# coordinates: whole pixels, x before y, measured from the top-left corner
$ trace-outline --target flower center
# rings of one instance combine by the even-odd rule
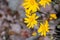
[[[32,22],[33,20],[31,17],[30,21]]]

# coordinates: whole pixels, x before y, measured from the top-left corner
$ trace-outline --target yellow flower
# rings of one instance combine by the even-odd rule
[[[48,27],[49,25],[47,19],[44,24],[42,23],[40,23],[40,28],[38,29],[38,33],[41,33],[41,36],[46,36],[46,33],[49,32],[49,28]]]
[[[27,18],[23,19],[26,21],[23,22],[28,23],[27,26],[29,28],[33,28],[35,24],[36,26],[37,24],[37,20],[35,19],[38,19],[38,15],[37,17],[35,13],[31,15],[26,14]]]
[[[56,14],[52,13],[51,15],[50,13],[50,20],[54,19],[58,19],[57,18]]]
[[[29,14],[31,11],[32,13],[38,11],[36,10],[40,10],[39,9],[38,3],[34,0],[25,0],[23,4],[21,5],[25,8],[26,14],[27,12]]]
[[[35,32],[33,32],[32,35],[35,36],[38,34]]]
[[[51,0],[40,0],[39,4],[45,8],[46,4],[50,5],[49,2],[50,4]]]

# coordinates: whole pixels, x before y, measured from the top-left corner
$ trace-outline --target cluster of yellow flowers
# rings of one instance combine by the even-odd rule
[[[36,26],[38,22],[37,19],[40,17],[36,15],[36,13],[39,9],[40,11],[40,6],[44,7],[44,9],[47,4],[50,5],[51,0],[39,0],[39,2],[35,0],[24,0],[24,3],[21,5],[24,7],[26,14],[26,18],[24,18],[24,22],[27,23],[27,27],[30,28],[34,28],[35,24]],[[48,28],[49,25],[47,20],[46,19],[44,23],[40,23],[40,26],[38,30],[38,33],[41,33],[42,36],[46,36],[46,33],[49,32],[49,26]],[[50,19],[56,19],[57,18],[55,14],[50,14]],[[36,32],[35,32],[31,35],[36,35]]]
[[[23,4],[22,4],[25,9],[25,12],[28,14],[36,12],[38,9],[39,11],[39,8],[38,3],[34,0],[25,0]]]
[[[37,0],[24,0],[24,3],[21,5],[25,8],[25,12],[28,14],[36,12],[38,10],[40,10],[39,5],[45,7],[47,3],[49,6],[49,2],[50,4],[51,0],[41,0],[38,2],[35,1]]]

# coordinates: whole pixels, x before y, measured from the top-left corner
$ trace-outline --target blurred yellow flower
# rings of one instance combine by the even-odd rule
[[[36,10],[40,10],[39,9],[38,3],[34,0],[25,0],[23,4],[21,5],[25,8],[26,14],[27,12],[29,14],[31,11],[32,13],[38,11]]]
[[[42,23],[40,23],[40,28],[38,29],[38,33],[41,33],[41,36],[46,36],[46,33],[49,32],[49,26],[48,28],[49,25],[47,19],[44,24]]]
[[[50,20],[54,19],[58,19],[57,18],[56,14],[52,13],[51,15],[50,13]]]
[[[40,0],[39,4],[45,8],[46,4],[50,5],[49,2],[50,4],[51,0]]]
[[[27,18],[24,18],[25,21],[23,22],[28,23],[27,26],[29,28],[33,28],[35,24],[36,26],[37,24],[37,20],[35,19],[38,19],[38,15],[37,17],[35,13],[31,15],[26,14]]]
[[[33,31],[32,36],[36,36],[37,34],[38,33],[34,32]]]

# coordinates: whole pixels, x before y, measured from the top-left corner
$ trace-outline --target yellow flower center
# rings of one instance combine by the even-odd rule
[[[34,21],[33,20],[33,18],[30,18],[30,22]]]

